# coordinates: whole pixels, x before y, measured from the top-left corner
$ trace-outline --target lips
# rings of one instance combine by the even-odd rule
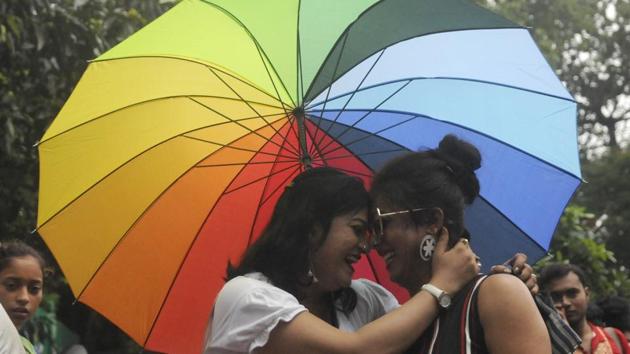
[[[23,320],[27,319],[30,315],[30,312],[25,308],[15,308],[8,311],[8,312],[11,318],[13,318]]]

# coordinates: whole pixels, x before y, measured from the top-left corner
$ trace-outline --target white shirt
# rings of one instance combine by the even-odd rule
[[[25,352],[24,348],[21,341],[19,334],[16,328],[5,310],[0,303],[0,354],[24,354]]]
[[[206,336],[205,353],[223,354],[244,353],[250,353],[254,350],[265,345],[272,330],[281,322],[289,322],[299,314],[307,310],[293,295],[272,285],[262,273],[250,273],[244,276],[237,277],[227,282],[222,289],[216,299],[213,317]],[[357,292],[357,304],[354,310],[347,315],[337,310],[337,315],[340,329],[346,331],[354,331],[399,306],[398,302],[391,293],[379,285],[368,280],[363,279],[352,281],[351,287]]]

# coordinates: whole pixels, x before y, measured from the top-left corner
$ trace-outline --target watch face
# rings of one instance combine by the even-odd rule
[[[444,294],[440,297],[439,302],[440,306],[444,308],[448,308],[451,304],[451,299],[449,295]]]

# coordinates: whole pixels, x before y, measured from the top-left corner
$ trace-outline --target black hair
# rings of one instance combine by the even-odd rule
[[[588,287],[588,283],[584,272],[579,266],[571,264],[560,263],[550,264],[542,269],[538,278],[538,283],[542,291],[547,290],[551,282],[564,277],[571,272],[575,273],[580,281],[584,287]]]
[[[292,294],[298,298],[302,298],[300,288],[310,285],[308,274],[311,263],[311,255],[322,245],[329,230],[333,219],[338,216],[370,207],[370,198],[361,180],[329,167],[320,167],[306,170],[297,176],[285,189],[279,199],[269,222],[258,239],[247,249],[237,267],[228,262],[227,280],[252,272],[261,272],[276,286]],[[334,298],[341,298],[344,311],[352,311],[356,303],[356,293],[349,287],[336,293]]]
[[[630,302],[628,299],[618,296],[608,296],[597,301],[597,305],[601,310],[601,321],[607,326],[617,328],[623,331],[630,331]]]
[[[30,246],[21,241],[17,240],[11,240],[4,242],[0,243],[0,272],[4,270],[7,266],[8,267],[13,258],[23,257],[27,256],[31,256],[36,259],[39,265],[43,275],[46,273],[46,262],[39,252]]]
[[[381,200],[399,207],[407,209],[440,207],[444,213],[445,225],[449,232],[451,246],[462,236],[467,236],[464,226],[463,213],[465,205],[472,203],[479,193],[480,189],[479,182],[474,171],[481,167],[481,155],[475,146],[454,136],[449,134],[442,139],[437,149],[432,149],[405,154],[387,163],[374,177],[372,188],[372,194],[375,200]],[[421,218],[422,213],[418,213],[414,219],[415,225],[425,225],[431,222],[432,218]]]

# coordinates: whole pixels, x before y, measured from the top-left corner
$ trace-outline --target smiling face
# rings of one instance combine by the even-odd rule
[[[430,261],[424,262],[421,260],[419,252],[422,240],[432,226],[415,225],[410,213],[404,213],[402,214],[394,215],[383,218],[383,234],[379,243],[376,247],[378,252],[383,258],[386,264],[391,280],[399,284],[404,287],[412,293],[416,290],[416,288],[429,281],[431,273],[430,265]],[[384,213],[402,210],[402,208],[390,207],[385,205],[381,210]]]
[[[43,275],[41,267],[38,261],[32,256],[13,257],[8,265],[0,272],[0,301],[14,324],[19,329],[32,316],[42,300]]]
[[[317,286],[324,291],[334,291],[349,286],[354,273],[353,264],[361,259],[362,249],[366,244],[369,231],[367,216],[367,210],[364,209],[358,212],[353,212],[335,217],[332,220],[330,228],[323,243],[313,255],[312,269],[314,274],[318,279]]]

